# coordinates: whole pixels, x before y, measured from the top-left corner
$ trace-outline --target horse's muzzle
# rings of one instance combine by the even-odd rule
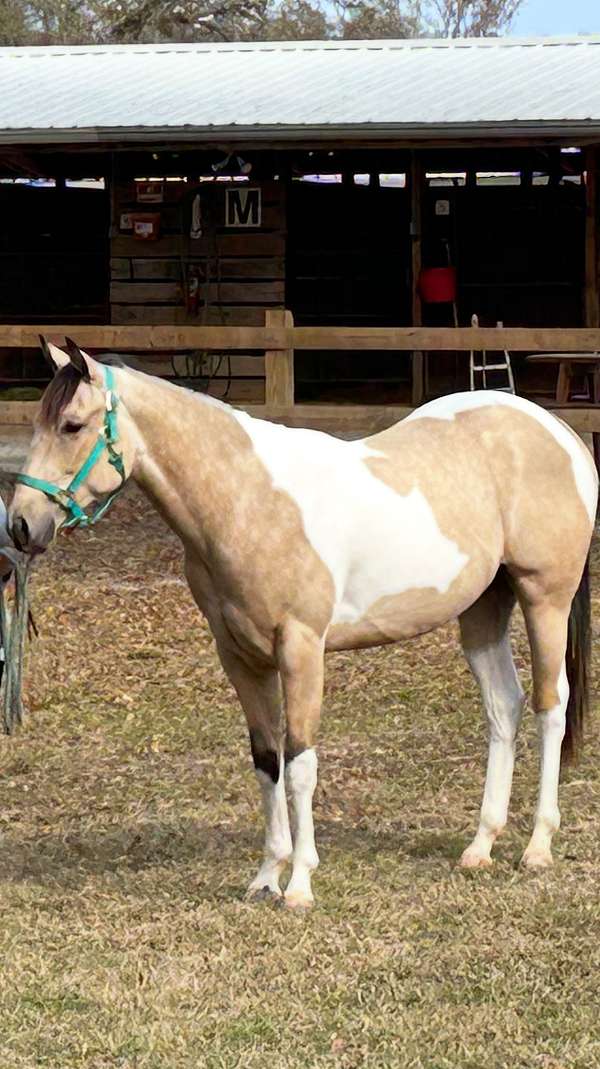
[[[17,549],[26,554],[34,556],[45,551],[53,538],[55,530],[54,520],[46,518],[37,529],[32,529],[24,516],[17,513],[11,517],[10,534]]]

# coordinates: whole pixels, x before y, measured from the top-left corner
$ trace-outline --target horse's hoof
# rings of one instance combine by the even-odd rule
[[[461,868],[468,869],[488,869],[492,867],[493,863],[492,859],[487,855],[481,855],[480,853],[466,849],[462,855],[459,864]]]
[[[278,903],[281,901],[282,897],[281,891],[276,890],[266,885],[262,887],[254,888],[250,887],[246,893],[245,898],[246,902],[259,903],[263,902]]]
[[[521,867],[525,868],[533,871],[551,868],[553,864],[553,859],[550,852],[541,850],[533,851],[526,850],[521,860]]]
[[[308,911],[314,907],[314,898],[298,893],[293,893],[289,895],[286,893],[281,903],[285,909],[299,912]]]

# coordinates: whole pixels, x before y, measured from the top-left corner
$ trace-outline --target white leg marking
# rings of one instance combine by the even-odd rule
[[[285,893],[285,902],[291,906],[309,906],[314,902],[311,886],[311,872],[318,866],[319,860],[315,845],[312,806],[313,797],[317,782],[317,755],[313,747],[302,752],[289,763],[286,770],[286,776],[293,803],[295,819],[295,828],[292,876]]]
[[[558,683],[559,704],[549,711],[537,714],[540,751],[540,789],[533,833],[523,857],[523,864],[531,868],[546,867],[552,865],[551,844],[553,835],[560,827],[560,814],[558,804],[558,791],[562,742],[565,733],[566,711],[569,695],[569,689],[564,662]]]
[[[261,770],[256,770],[256,775],[261,789],[266,826],[265,835],[264,860],[256,876],[248,888],[248,895],[267,889],[274,894],[281,896],[279,881],[280,875],[292,852],[292,845],[285,788],[283,754],[280,755],[279,781],[275,784],[270,776]]]
[[[473,841],[462,855],[461,864],[465,867],[485,867],[491,864],[491,850],[494,842],[506,824],[512,783],[516,736],[522,712],[524,694],[515,670],[509,638],[507,634],[499,643],[475,650],[466,651],[471,668],[479,683],[489,725],[489,751],[485,787],[478,831]]]

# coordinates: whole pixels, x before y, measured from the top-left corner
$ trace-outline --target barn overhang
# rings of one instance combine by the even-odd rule
[[[437,147],[522,145],[568,145],[583,146],[600,142],[600,119],[587,122],[523,122],[422,125],[418,124],[378,124],[306,126],[302,125],[195,127],[127,127],[76,129],[41,129],[0,130],[0,145],[20,147],[109,148],[113,150],[162,145],[194,149],[205,145],[248,146],[271,149],[284,149],[291,146],[316,147],[328,145],[367,148],[428,146]]]

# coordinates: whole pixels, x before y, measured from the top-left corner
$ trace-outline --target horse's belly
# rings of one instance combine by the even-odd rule
[[[448,583],[415,582],[420,578],[417,569],[404,585],[399,579],[395,585],[392,576],[388,576],[389,589],[374,599],[361,611],[353,611],[352,592],[347,590],[326,635],[326,650],[338,650],[381,645],[413,637],[432,630],[457,617],[476,600],[492,581],[499,562],[486,555],[479,555],[469,558]]]

